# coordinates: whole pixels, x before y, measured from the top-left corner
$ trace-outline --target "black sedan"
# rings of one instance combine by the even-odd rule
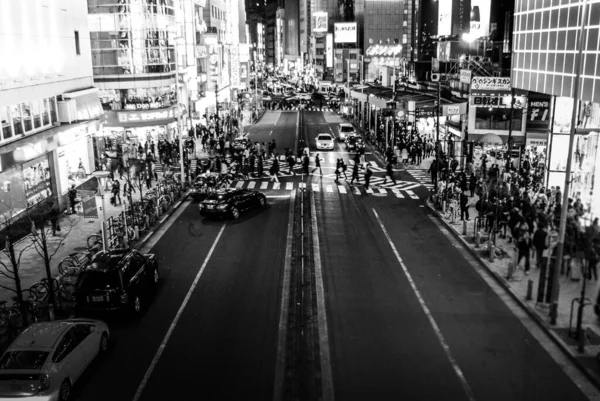
[[[224,188],[218,190],[212,194],[208,195],[199,205],[199,211],[202,216],[219,216],[230,217],[234,219],[240,217],[240,212],[256,208],[263,208],[267,203],[266,196],[260,192],[251,190],[234,188]]]

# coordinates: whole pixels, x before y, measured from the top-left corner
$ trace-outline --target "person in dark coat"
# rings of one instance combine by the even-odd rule
[[[352,173],[350,185],[353,185],[353,183],[355,179],[359,182],[360,182],[359,174],[359,170],[360,166],[359,163],[355,163],[353,167],[353,171]]]
[[[74,183],[69,190],[68,193],[69,200],[72,213],[73,214],[77,213],[76,212],[75,208],[76,204],[77,192],[75,188],[75,187]]]
[[[464,221],[466,217],[467,222],[468,221],[470,220],[469,214],[468,207],[469,198],[466,192],[462,191],[460,194],[460,198],[459,198],[461,214],[461,220]]]
[[[388,177],[392,180],[393,184],[396,185],[396,181],[393,175],[393,167],[391,161],[388,161],[386,165],[386,175],[383,183],[384,185],[387,181]]]
[[[366,164],[365,167],[364,180],[365,178],[365,189],[369,189],[370,181],[370,179],[373,173],[371,169],[369,164]]]

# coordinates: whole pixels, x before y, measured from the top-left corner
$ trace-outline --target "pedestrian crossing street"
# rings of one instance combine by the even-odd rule
[[[336,167],[337,159],[341,157],[334,154],[327,155],[321,155],[321,165],[324,169]],[[279,164],[280,171],[278,176],[290,176],[289,171],[289,165],[287,161],[281,161],[280,159]],[[385,167],[380,166],[376,161],[366,161],[366,164],[369,164],[373,172],[384,172],[386,171]],[[273,163],[273,159],[263,160],[263,169],[268,172]],[[350,174],[355,163],[353,159],[345,160],[347,167],[347,174]],[[293,170],[302,170],[302,163],[296,163]],[[313,156],[309,159],[311,160],[310,169],[315,168]],[[398,169],[394,169],[394,171],[405,171]]]
[[[363,186],[352,186],[332,183],[323,185],[314,183],[310,184],[302,182],[289,182],[253,181],[234,181],[230,187],[242,188],[256,190],[268,190],[291,191],[295,189],[308,189],[314,192],[337,193],[345,195],[348,194],[386,196],[391,195],[401,199],[421,199],[410,189],[400,189],[392,187],[378,186],[371,180],[371,185],[368,189]],[[421,184],[413,183],[418,186]]]
[[[422,185],[427,188],[429,189],[433,189],[434,187],[432,183],[431,182],[431,177],[430,173],[426,170],[420,169],[407,169],[406,171]]]

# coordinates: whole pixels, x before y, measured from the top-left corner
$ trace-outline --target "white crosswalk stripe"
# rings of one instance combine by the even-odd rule
[[[390,194],[399,199],[412,199],[417,200],[421,198],[409,189],[379,186],[371,184],[370,188],[366,189],[362,185],[358,186],[343,185],[319,184],[313,183],[308,186],[312,191],[317,192],[338,193],[344,195],[353,194],[359,196],[367,194],[375,194],[381,196]],[[292,191],[294,189],[299,189],[307,187],[306,183],[302,182],[292,182],[278,183],[265,180],[259,183],[256,181],[248,181],[243,180],[232,182],[231,187],[237,188],[256,189],[258,186],[260,190]]]
[[[414,178],[423,186],[430,189],[433,188],[433,184],[431,182],[431,177],[430,173],[426,170],[420,169],[407,169],[406,171]]]

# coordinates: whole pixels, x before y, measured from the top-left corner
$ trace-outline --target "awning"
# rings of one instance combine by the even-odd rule
[[[177,121],[177,106],[171,106],[170,108],[153,110],[131,111],[109,111],[105,113],[102,122],[105,127],[121,127],[126,128],[160,126],[164,126]]]
[[[66,93],[61,96],[66,99],[73,99],[76,103],[76,121],[82,121],[94,119],[102,115],[103,111],[98,94],[98,88],[90,88]]]
[[[493,133],[487,133],[489,134],[484,134],[480,136],[477,138],[473,138],[475,142],[482,144],[503,145],[504,143],[503,139],[498,135]],[[471,139],[473,135],[469,135],[469,139]]]

